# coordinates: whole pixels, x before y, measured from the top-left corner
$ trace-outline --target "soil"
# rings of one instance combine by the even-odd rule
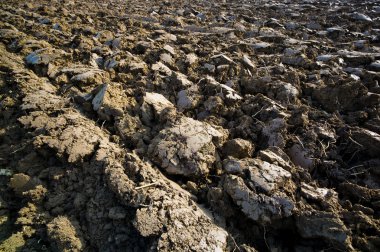
[[[380,3],[371,0],[357,1],[274,0],[270,1],[226,0],[222,1],[96,1],[44,0],[18,1],[0,2],[0,251],[353,251],[380,251]]]

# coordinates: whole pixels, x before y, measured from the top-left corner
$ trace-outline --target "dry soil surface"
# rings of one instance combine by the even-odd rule
[[[95,0],[11,1],[0,2],[0,251],[274,251],[380,251],[380,3],[376,1],[277,0],[271,1],[198,1]]]

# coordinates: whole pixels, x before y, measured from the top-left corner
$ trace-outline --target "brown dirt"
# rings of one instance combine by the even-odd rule
[[[380,5],[373,1],[203,1],[84,1],[9,1],[0,3],[0,251],[328,251],[380,251],[380,86]]]

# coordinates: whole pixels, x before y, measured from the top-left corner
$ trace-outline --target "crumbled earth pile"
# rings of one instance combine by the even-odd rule
[[[41,0],[21,1],[10,0],[0,2],[0,251],[325,251],[380,251],[380,3],[376,1],[279,0],[265,1],[232,0],[202,1]]]

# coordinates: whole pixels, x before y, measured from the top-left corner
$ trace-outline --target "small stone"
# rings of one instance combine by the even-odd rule
[[[211,64],[205,63],[203,67],[210,73],[214,73],[216,68],[215,65]]]
[[[371,63],[368,67],[369,70],[371,71],[380,72],[380,60],[378,60],[376,61]]]

